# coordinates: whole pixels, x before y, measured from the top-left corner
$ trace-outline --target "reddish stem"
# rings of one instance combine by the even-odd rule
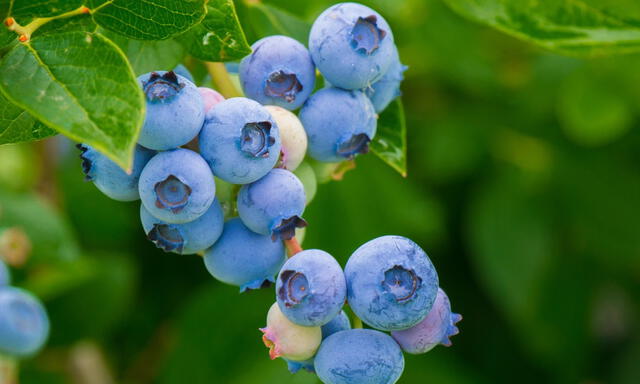
[[[290,258],[291,257],[292,257],[303,250],[301,246],[295,237],[292,238],[288,240],[284,240],[285,247],[286,247]]]

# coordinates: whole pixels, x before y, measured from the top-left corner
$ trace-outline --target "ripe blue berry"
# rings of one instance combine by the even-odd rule
[[[11,280],[11,278],[10,273],[8,268],[2,260],[0,260],[0,287],[5,286],[10,284]]]
[[[168,72],[160,71],[145,74],[138,78],[146,99],[146,112],[144,124],[139,136],[139,143],[145,147],[157,150],[167,150],[178,147],[187,143],[197,136],[202,126],[204,119],[203,101],[194,84],[190,81],[172,71]]]
[[[285,316],[294,323],[305,326],[322,326],[332,320],[340,311],[345,303],[346,295],[346,283],[342,269],[336,260],[329,254],[321,250],[312,249],[299,252],[285,263],[280,271],[276,284],[276,292],[277,302]]]
[[[43,345],[47,339],[49,332],[49,321],[45,310],[40,301],[27,292],[17,288],[4,286],[6,287],[0,287],[0,354],[6,354],[10,356],[22,357],[31,355],[39,350]]]
[[[146,209],[155,217],[169,223],[177,224],[192,221],[204,214],[215,199],[215,184],[210,168],[201,156],[191,150],[179,148],[174,150],[159,153],[150,160],[141,173],[139,184],[140,197]]]
[[[335,86],[346,89],[361,89],[367,87],[382,77],[390,66],[394,47],[393,35],[389,26],[383,17],[373,10],[363,5],[354,3],[341,3],[333,6],[324,11],[315,21],[311,29],[309,39],[309,48],[313,61],[326,79]]]
[[[311,157],[319,161],[328,162],[337,162],[352,158],[359,154],[368,153],[369,143],[374,137],[376,132],[377,118],[372,104],[362,91],[348,91],[332,87],[322,89],[311,96],[300,111],[300,119],[308,135],[308,151]]]
[[[217,279],[228,284],[239,286],[241,292],[250,289],[258,289],[274,282],[274,276],[286,260],[284,245],[279,241],[273,242],[270,237],[257,234],[247,228],[239,218],[233,218],[225,223],[222,235],[212,247],[205,251],[205,264],[208,271]]]
[[[450,302],[447,296],[443,290],[439,288],[436,299],[431,310],[425,319],[416,325],[408,329],[399,331],[394,331],[390,334],[398,343],[404,351],[413,354],[421,354],[429,351],[439,344],[447,346],[451,346],[450,337],[459,333],[459,329],[454,325],[461,320],[463,316],[451,312]]]
[[[345,268],[348,291],[348,301],[355,314],[372,327],[382,330],[400,330],[410,328],[423,320],[431,309],[437,295],[438,277],[434,266],[424,251],[412,241],[400,236],[383,236],[370,241],[358,248],[350,257]]]
[[[279,157],[281,144],[277,125],[267,110],[257,102],[246,98],[231,98],[219,103],[207,114],[207,118],[199,138],[200,151],[211,167],[216,176],[228,182],[235,184],[243,184],[250,183],[259,179],[268,173],[275,165]]]
[[[304,187],[297,177],[289,171],[282,169],[274,169],[257,181],[243,186],[238,193],[237,206],[239,215],[245,225],[254,232],[264,235],[270,235],[273,240],[279,239],[286,240],[295,236],[295,228],[303,227],[307,224],[301,217],[305,207],[305,198]]]
[[[297,361],[303,361],[312,358],[320,345],[321,339],[321,331],[320,327],[307,327],[298,325],[290,321],[282,313],[275,302],[269,309],[267,317],[267,327],[259,329],[263,332],[263,341],[269,349],[270,358],[273,359],[280,357]]]
[[[276,105],[290,110],[294,110],[301,106],[314,89],[315,81],[315,67],[307,49],[297,41],[287,36],[274,35],[266,37],[259,40],[252,45],[252,53],[244,58],[240,63],[239,74],[242,87],[246,96],[263,104]]]
[[[154,217],[149,212],[143,205],[141,205],[140,212],[141,221],[145,232],[148,238],[159,248],[167,252],[172,252],[180,254],[193,254],[205,250],[213,245],[218,239],[222,233],[224,222],[224,215],[221,206],[216,198],[205,213],[193,221],[182,224],[170,224]]]
[[[401,350],[397,343],[388,335],[378,331],[367,329],[354,329],[335,333],[323,341],[315,357],[315,371],[324,384],[392,384],[397,382],[404,369],[404,358]]]
[[[372,102],[376,112],[379,113],[383,111],[393,100],[400,96],[400,85],[404,77],[403,73],[407,70],[407,66],[403,65],[400,61],[397,49],[394,46],[394,52],[392,64],[382,78],[364,90],[365,92]]]
[[[86,144],[77,144],[77,148],[82,151],[80,157],[82,161],[82,166],[86,181],[92,181],[99,190],[112,199],[122,201],[133,201],[139,199],[138,182],[142,170],[150,159],[154,156],[155,152],[139,145],[135,146],[133,167],[131,173],[126,172],[116,164],[105,156]]]
[[[283,108],[276,106],[265,106],[272,116],[278,126],[281,139],[281,156],[280,160],[283,168],[292,171],[296,170],[303,160],[307,150],[308,142],[306,133],[298,117],[293,113]]]

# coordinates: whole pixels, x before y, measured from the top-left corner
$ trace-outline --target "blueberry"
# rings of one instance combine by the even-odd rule
[[[197,136],[203,124],[204,118],[204,113],[202,97],[192,82],[172,71],[168,72],[159,71],[145,74],[138,78],[143,90],[146,100],[146,111],[145,120],[139,138],[139,143],[145,147],[157,150],[168,150],[178,147],[187,143]]]
[[[207,114],[207,118],[199,138],[200,152],[210,165],[215,175],[224,180],[234,184],[243,184],[250,183],[259,179],[268,173],[275,165],[279,157],[281,144],[278,127],[268,111],[255,101],[245,98],[232,98],[221,102]]]
[[[321,250],[312,249],[299,252],[282,266],[276,282],[276,292],[277,302],[285,316],[294,323],[305,326],[321,326],[330,322],[340,311],[345,303],[346,295],[346,284],[344,274],[338,262],[329,254]]]
[[[205,115],[215,106],[222,101],[226,100],[220,93],[210,88],[204,87],[198,87],[198,90],[201,96],[203,101],[204,111]]]
[[[345,268],[348,293],[348,302],[355,314],[372,327],[382,330],[400,330],[410,328],[423,320],[431,309],[436,298],[438,286],[438,276],[432,263],[424,251],[412,241],[400,236],[383,236],[370,241],[358,248],[350,257]]]
[[[264,235],[270,235],[273,240],[280,239],[287,240],[292,238],[295,234],[295,228],[307,226],[301,216],[305,208],[305,198],[304,187],[297,177],[289,171],[282,169],[273,169],[267,175],[255,182],[242,186],[238,194],[237,207],[239,215],[245,225],[254,232]]]
[[[8,268],[5,263],[1,260],[0,261],[0,287],[5,286],[10,284],[11,280],[11,276]]]
[[[323,340],[335,333],[342,331],[351,329],[349,318],[344,311],[340,311],[331,321],[321,327],[322,335],[322,340]],[[314,365],[314,359],[312,358],[302,361],[296,361],[288,359],[285,359],[287,363],[288,368],[291,373],[295,373],[302,369],[313,373],[315,372]]]
[[[388,335],[378,331],[367,329],[354,329],[335,333],[323,341],[315,357],[315,371],[324,384],[394,384],[400,377],[404,368],[404,358],[401,350],[397,343]]]
[[[454,325],[461,320],[463,316],[451,312],[450,302],[447,296],[443,290],[439,288],[436,299],[431,310],[425,319],[416,325],[408,329],[399,331],[393,331],[391,334],[405,352],[416,354],[426,353],[439,344],[447,346],[451,345],[450,337],[459,333],[459,329]]]
[[[342,309],[333,319],[321,327],[322,333],[322,338],[325,339],[331,335],[338,332],[351,329],[350,319]]]
[[[303,361],[312,358],[316,352],[321,342],[321,331],[320,327],[307,327],[298,325],[291,322],[282,313],[275,302],[269,309],[267,317],[267,327],[259,329],[263,332],[263,341],[269,349],[270,358],[273,359],[280,357],[287,359],[298,361]]]
[[[365,92],[372,102],[376,112],[379,113],[383,111],[390,103],[400,95],[400,85],[404,77],[403,73],[407,70],[407,66],[403,65],[400,61],[397,49],[394,47],[394,52],[392,64],[382,78],[364,90]]]
[[[229,284],[240,286],[242,292],[248,289],[258,289],[274,282],[274,276],[286,260],[284,246],[281,241],[274,242],[267,236],[257,234],[248,229],[239,218],[233,218],[225,223],[222,235],[214,245],[206,251],[204,260],[207,269],[216,279]]]
[[[278,126],[281,139],[281,163],[283,168],[293,171],[298,167],[305,157],[308,143],[306,133],[298,117],[291,112],[283,108],[276,106],[265,106],[272,116]]]
[[[0,288],[0,354],[4,354],[17,357],[23,357],[31,355],[38,351],[44,344],[48,337],[49,331],[49,320],[45,310],[40,301],[26,291],[17,288],[5,286]]]
[[[289,37],[277,35],[263,38],[252,44],[252,53],[244,58],[240,63],[239,74],[242,87],[246,96],[263,104],[276,105],[291,110],[299,108],[313,91],[315,84],[315,67],[308,50],[297,41]]]
[[[182,224],[170,224],[158,219],[151,215],[144,205],[141,205],[140,212],[141,221],[145,232],[147,236],[158,248],[162,249],[166,252],[172,252],[180,254],[193,254],[204,250],[212,246],[221,235],[224,223],[224,215],[221,207],[218,201],[214,200],[210,207],[204,214],[193,221]]]
[[[306,199],[307,206],[312,201],[316,194],[317,190],[317,180],[316,175],[312,167],[306,162],[302,162],[296,169],[294,173],[299,179],[303,183]]]
[[[362,91],[348,91],[332,87],[319,90],[307,100],[300,112],[300,119],[307,133],[308,139],[308,151],[310,156],[319,161],[326,162],[337,162],[352,158],[359,154],[368,152],[370,142],[374,137],[376,132],[377,118],[372,104]]]
[[[205,213],[215,199],[215,185],[213,176],[209,167],[202,157],[191,150],[179,148],[171,151],[161,152],[156,155],[150,160],[141,173],[139,184],[140,197],[146,209],[155,217],[168,223],[178,224],[193,221]]]
[[[173,70],[176,74],[181,76],[185,78],[191,82],[195,84],[194,78],[193,77],[191,73],[183,64],[178,64]]]
[[[77,148],[82,151],[80,157],[82,161],[82,167],[86,180],[92,181],[99,190],[112,199],[122,201],[132,201],[140,199],[138,188],[138,184],[141,172],[149,160],[154,156],[155,152],[139,145],[136,146],[134,152],[134,160],[131,173],[127,173],[119,166],[102,154],[93,148],[85,144],[77,144]]]
[[[309,49],[314,62],[324,77],[335,86],[346,89],[361,89],[367,87],[382,77],[391,64],[394,46],[393,36],[389,26],[383,17],[373,10],[363,5],[354,3],[341,3],[333,6],[324,11],[315,21],[311,29],[309,39]]]

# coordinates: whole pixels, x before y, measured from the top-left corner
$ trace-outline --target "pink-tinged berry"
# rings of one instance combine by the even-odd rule
[[[288,170],[293,171],[297,168],[304,159],[307,149],[307,136],[302,124],[296,115],[289,111],[281,107],[275,106],[265,106],[276,122],[280,130],[281,146],[281,163],[282,167]]]
[[[450,302],[445,292],[439,287],[433,307],[425,319],[416,325],[406,330],[392,332],[391,334],[405,352],[412,354],[421,354],[429,351],[439,344],[446,346],[451,346],[450,337],[459,333],[459,331],[455,324],[462,320],[462,315],[451,312]]]
[[[214,106],[221,102],[225,100],[225,97],[218,92],[210,88],[204,87],[197,87],[198,90],[202,98],[204,107],[204,112],[205,114],[211,110]]]
[[[277,303],[274,303],[269,310],[267,316],[267,327],[259,329],[263,332],[263,342],[269,349],[269,355],[271,359],[275,359],[279,357],[297,361],[303,361],[309,359],[314,356],[321,343],[322,336],[321,327],[306,327],[295,324],[287,319],[281,311]]]

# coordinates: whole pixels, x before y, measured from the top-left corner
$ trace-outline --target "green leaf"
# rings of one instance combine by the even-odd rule
[[[1,25],[0,26],[0,51],[5,47],[17,39],[17,34],[14,32],[9,30]],[[2,56],[1,52],[0,54],[0,58]]]
[[[207,7],[207,14],[203,21],[180,37],[180,39],[185,45],[190,54],[199,59],[207,61],[227,61],[239,59],[250,53],[251,49],[248,44],[237,17],[234,5],[232,0],[211,0]]]
[[[406,177],[407,173],[407,153],[406,130],[406,123],[403,105],[399,97],[387,107],[381,114],[378,119],[376,136],[370,145],[370,150],[403,176]]]
[[[136,75],[139,75],[156,70],[171,70],[177,66],[184,58],[186,54],[184,47],[178,42],[172,39],[160,41],[149,41],[133,40],[109,31],[104,31],[105,35],[120,47],[127,57]]]
[[[93,14],[95,21],[101,26],[130,38],[142,40],[163,40],[184,32],[201,21],[206,14],[205,0],[149,0],[141,1],[119,0],[110,0],[101,5]]]
[[[13,0],[0,0],[0,22],[3,22],[8,16],[9,12],[11,8],[11,1]],[[0,29],[5,29],[1,27],[0,27]]]
[[[3,144],[23,142],[38,140],[55,135],[57,132],[43,125],[22,109],[9,102],[1,93],[0,96],[0,145]]]
[[[243,11],[241,15],[242,23],[248,36],[251,37],[250,41],[254,41],[260,38],[272,35],[285,35],[293,38],[306,45],[307,43],[311,24],[288,12],[268,4],[258,1],[245,2]]]
[[[47,34],[34,39],[28,44],[18,44],[0,62],[0,91],[11,101],[28,112],[40,121],[75,140],[92,145],[124,168],[129,168],[132,161],[132,154],[144,116],[144,100],[133,72],[125,57],[116,45],[98,33],[72,31],[61,33]]]
[[[78,31],[91,32],[96,32],[97,26],[89,14],[84,14],[68,18],[55,19],[47,23],[35,31],[32,36],[32,39],[49,34]]]
[[[83,0],[12,0],[11,17],[50,17],[62,14],[76,9],[83,5]]]
[[[452,9],[467,17],[495,28],[516,37],[536,44],[545,48],[562,54],[587,56],[635,52],[640,50],[640,18],[632,18],[623,13],[611,13],[607,4],[597,0],[527,0],[519,1],[497,0],[444,0]]]

